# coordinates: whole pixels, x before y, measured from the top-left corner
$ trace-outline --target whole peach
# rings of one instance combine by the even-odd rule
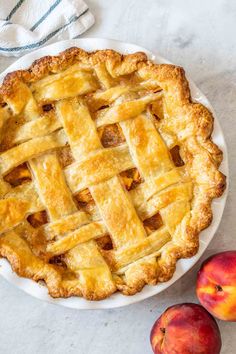
[[[179,304],[168,308],[155,323],[152,329],[150,337],[152,348],[155,354],[219,354],[221,349],[221,338],[218,326],[214,319],[202,306],[191,303],[186,303],[184,304]]]
[[[200,302],[210,313],[220,319],[228,321],[236,321],[236,251],[225,251],[212,256],[203,263],[198,273],[196,289],[197,295]]]

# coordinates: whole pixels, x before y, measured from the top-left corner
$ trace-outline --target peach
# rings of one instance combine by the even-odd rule
[[[154,354],[219,354],[221,349],[221,338],[218,326],[214,319],[202,306],[191,303],[186,303],[184,304],[179,304],[168,308],[155,323],[152,329],[150,337],[152,347]]]
[[[198,273],[196,289],[197,295],[200,302],[211,314],[220,319],[228,321],[236,321],[236,251],[225,251],[212,256],[203,263]]]

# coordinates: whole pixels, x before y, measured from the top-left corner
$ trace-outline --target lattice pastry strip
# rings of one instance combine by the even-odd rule
[[[143,239],[146,235],[143,225],[138,217],[131,201],[127,193],[124,189],[118,177],[114,175],[114,177],[106,181],[90,187],[91,193],[95,201],[104,222],[111,236],[115,249],[121,248],[124,246],[128,248]]]
[[[61,125],[57,118],[53,115],[45,115],[35,120],[31,121],[20,126],[19,127],[16,131],[13,141],[13,143],[17,144],[22,143],[31,139],[38,137],[43,137],[57,130],[61,127]]]
[[[98,88],[98,84],[93,75],[92,70],[81,70],[80,65],[76,64],[67,69],[61,73],[49,76],[39,81],[32,84],[31,89],[33,93],[36,100],[37,101],[51,102],[52,101],[84,94],[95,90]]]
[[[48,153],[31,160],[29,163],[34,176],[38,193],[44,204],[45,205],[51,221],[59,220],[61,217],[75,213],[77,209],[71,195],[70,191],[67,186],[57,157],[55,153]]]
[[[111,108],[105,109],[98,113],[96,117],[96,123],[97,127],[110,124],[118,123],[122,121],[134,118],[143,112],[148,104],[157,99],[161,97],[161,93],[157,92],[159,93],[152,93],[146,96],[133,100],[116,105]]]
[[[0,164],[1,162],[0,170],[3,175],[7,174],[10,170],[24,162],[36,156],[53,149],[64,146],[67,142],[67,138],[63,130],[59,131],[47,136],[39,137],[32,139],[13,148],[7,151],[2,153],[0,157]]]
[[[14,84],[14,91],[11,95],[7,95],[5,99],[6,102],[9,106],[13,112],[13,113],[17,115],[19,114],[23,115],[26,121],[36,119],[40,116],[40,110],[31,91],[29,87],[21,81],[17,80]]]

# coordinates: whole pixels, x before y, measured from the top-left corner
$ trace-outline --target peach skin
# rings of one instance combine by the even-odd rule
[[[227,321],[236,321],[236,251],[226,251],[212,256],[203,263],[198,273],[196,289],[197,295],[200,302],[209,312],[219,319]]]
[[[155,323],[152,329],[150,337],[152,347],[154,354],[219,354],[221,349],[221,338],[218,326],[214,319],[202,306],[191,303],[181,304],[175,305],[167,309]]]

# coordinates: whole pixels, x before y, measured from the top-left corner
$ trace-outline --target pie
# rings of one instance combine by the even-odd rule
[[[12,72],[6,76],[0,90],[0,132],[1,139],[0,162],[0,256],[8,259],[14,271],[20,276],[43,282],[52,297],[81,296],[90,300],[101,300],[118,291],[126,295],[134,295],[147,284],[152,285],[166,281],[172,277],[178,259],[192,256],[197,252],[199,244],[198,234],[211,223],[212,217],[211,205],[212,199],[221,196],[225,187],[225,177],[218,169],[222,159],[222,151],[212,142],[213,116],[202,104],[192,102],[188,85],[183,68],[172,65],[151,63],[143,52],[126,55],[122,55],[112,50],[104,50],[88,53],[79,48],[71,48],[56,56],[48,56],[35,61],[29,69]]]

